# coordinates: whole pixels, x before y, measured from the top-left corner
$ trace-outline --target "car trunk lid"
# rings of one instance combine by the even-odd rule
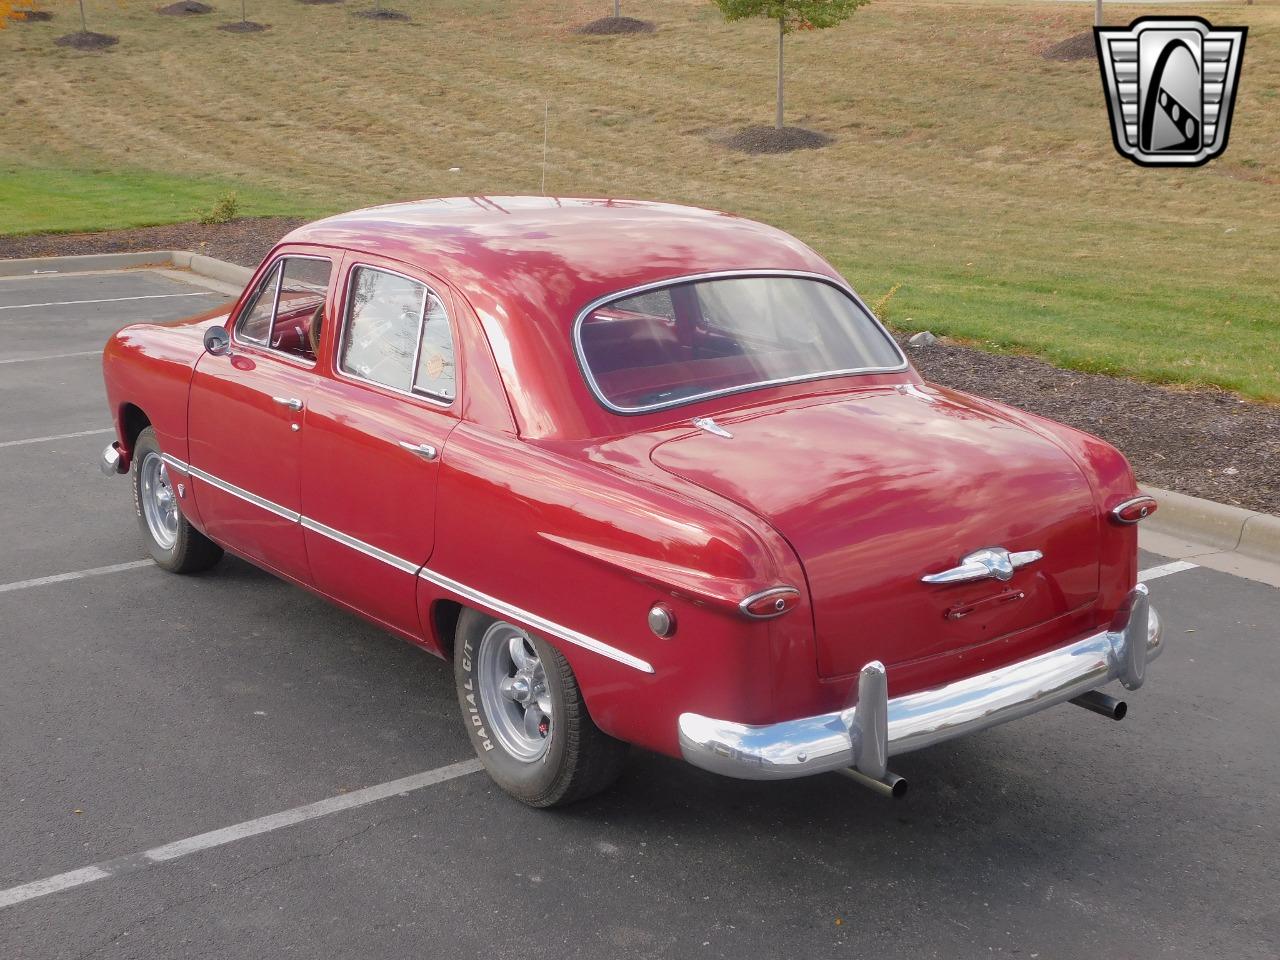
[[[662,469],[739,503],[767,520],[792,544],[806,571],[814,618],[819,676],[827,678],[851,675],[873,658],[891,665],[954,652],[1032,628],[1092,603],[1099,589],[1099,518],[1088,483],[1076,463],[1051,440],[980,402],[960,394],[911,386],[870,389],[801,405],[772,406],[716,419],[731,438],[704,431],[658,444],[651,457]],[[923,583],[921,578],[957,566],[966,555],[985,547],[1042,552],[1042,557],[1017,570],[1007,582],[994,578],[955,584]]]

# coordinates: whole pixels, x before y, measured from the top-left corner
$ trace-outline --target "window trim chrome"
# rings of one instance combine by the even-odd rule
[[[685,275],[639,285],[596,298],[579,311],[574,323],[572,334],[575,358],[589,388],[598,402],[609,411],[624,416],[634,416],[691,404],[709,399],[783,385],[829,379],[843,376],[901,372],[909,369],[908,359],[895,340],[853,288],[845,282],[827,275],[808,271],[779,269],[717,271]],[[871,322],[873,326],[887,341],[900,359],[899,365],[885,367],[859,367],[756,382],[741,386],[709,391],[691,396],[638,407],[620,407],[605,396],[586,360],[582,342],[581,330],[587,316],[606,304],[657,289],[706,280],[778,277],[814,280],[827,284],[850,298]]]
[[[277,316],[284,271],[283,262],[289,259],[309,260],[329,263],[331,272],[330,285],[335,264],[334,258],[313,254],[295,254],[284,252],[271,261],[267,271],[268,276],[279,264],[280,269],[275,285],[270,324],[266,342],[262,342],[241,336],[239,330],[246,309],[241,309],[230,327],[230,336],[233,343],[243,347],[249,347],[264,350],[274,356],[285,360],[303,369],[315,370],[318,363],[318,354],[315,360],[308,360],[290,352],[271,346],[270,342]],[[326,288],[325,304],[328,300],[328,288]],[[255,298],[252,305],[258,304]]]
[[[510,617],[535,629],[644,673],[655,674],[653,666],[645,660],[584,634],[476,589],[430,569],[425,565],[404,559],[241,488],[168,454],[162,454],[163,462],[188,476],[193,477],[261,509],[300,525],[304,529],[318,534],[400,571],[433,584],[445,590]]]
[[[459,370],[457,360],[459,339],[447,301],[433,285],[421,279],[387,267],[354,259],[346,266],[344,292],[342,304],[342,320],[335,343],[333,372],[340,379],[365,384],[403,396],[423,401],[442,409],[451,408],[461,392]],[[420,285],[425,289],[419,320],[411,372],[411,389],[407,391],[359,375],[343,368],[343,343],[350,324],[350,307],[352,279],[356,270],[361,268],[373,270],[401,278]],[[417,367],[421,349],[421,340],[426,320],[426,298],[427,294],[435,296],[444,311],[454,352],[455,385],[454,398],[446,400],[435,394],[414,388],[417,380]]]

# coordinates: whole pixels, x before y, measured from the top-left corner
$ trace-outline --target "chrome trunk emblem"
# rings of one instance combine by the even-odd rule
[[[723,438],[732,439],[734,435],[729,431],[721,426],[712,417],[697,417],[692,420],[693,425],[710,434]]]
[[[1010,580],[1017,569],[1035,562],[1043,557],[1042,551],[1032,550],[1011,553],[1003,547],[986,547],[966,555],[957,566],[947,570],[922,576],[922,582],[933,584],[945,584],[969,582],[991,578],[1005,582]]]

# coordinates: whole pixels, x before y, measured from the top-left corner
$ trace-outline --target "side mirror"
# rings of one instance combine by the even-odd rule
[[[203,338],[203,344],[206,351],[210,354],[216,356],[230,355],[230,334],[224,327],[214,326],[207,329]]]

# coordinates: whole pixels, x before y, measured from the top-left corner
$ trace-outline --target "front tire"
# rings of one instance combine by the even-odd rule
[[[133,449],[132,478],[135,509],[149,552],[157,565],[171,572],[182,574],[197,573],[210,568],[223,556],[223,550],[193,527],[183,515],[178,500],[177,485],[171,481],[153,428],[148,426],[138,436]]]
[[[589,716],[574,674],[565,658],[552,645],[509,622],[493,619],[473,610],[464,610],[458,620],[455,642],[455,679],[462,716],[475,750],[492,779],[507,793],[533,807],[553,807],[595,795],[612,784],[621,772],[629,749],[626,744],[602,733]]]

